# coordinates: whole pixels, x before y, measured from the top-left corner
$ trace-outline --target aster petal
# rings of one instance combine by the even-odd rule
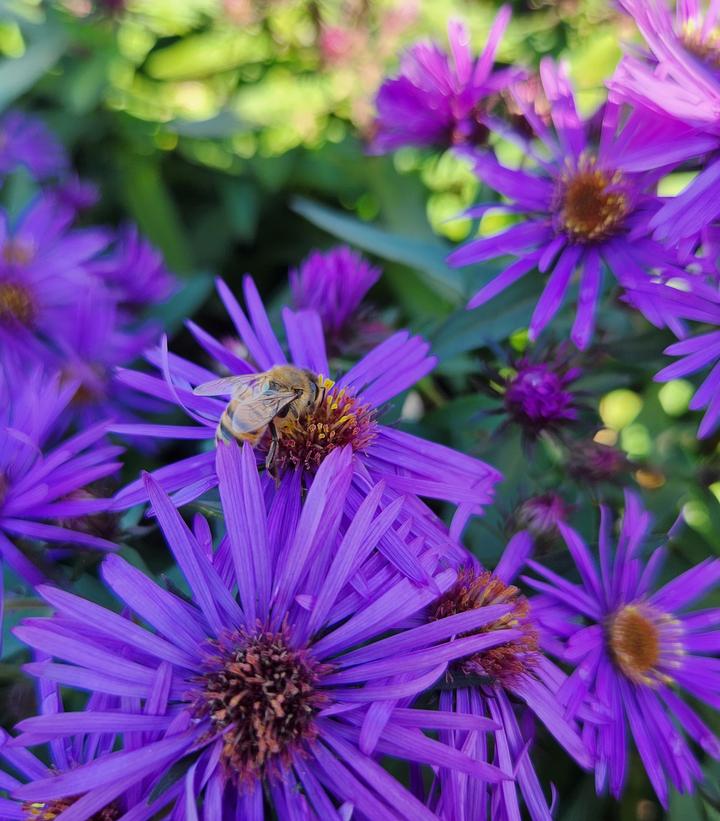
[[[268,615],[261,609],[268,605],[270,589],[270,574],[266,527],[265,503],[261,491],[254,453],[248,442],[243,445],[242,454],[236,442],[221,444],[216,450],[216,461],[220,492],[235,570],[235,576],[247,626],[253,625],[256,620],[256,607],[261,607],[259,617],[263,619]]]
[[[534,340],[553,318],[559,309],[564,298],[573,273],[583,255],[582,249],[577,246],[570,246],[563,251],[559,258],[551,275],[535,308],[530,322],[529,331],[530,338]]]
[[[717,585],[720,580],[720,560],[708,559],[696,566],[686,571],[678,576],[652,595],[649,600],[659,611],[670,612],[680,610],[703,595]]]
[[[689,706],[668,687],[664,687],[658,692],[672,714],[680,723],[693,740],[697,742],[706,753],[716,759],[720,758],[720,741],[715,734]]]
[[[533,541],[529,534],[525,531],[521,531],[513,536],[508,543],[504,550],[500,560],[496,566],[493,574],[507,584],[510,584],[525,564],[533,551]]]
[[[513,226],[497,234],[488,237],[472,240],[451,253],[447,258],[448,264],[454,267],[461,267],[486,261],[493,258],[509,254],[519,255],[524,252],[544,245],[549,238],[550,230],[544,222],[531,220]]]
[[[402,658],[402,671],[411,672],[427,669],[433,665],[470,655],[500,644],[515,640],[522,637],[522,631],[510,629],[508,630],[496,630],[489,633],[456,639],[445,644],[435,646],[429,649],[405,653]],[[365,662],[324,676],[322,681],[328,685],[344,684],[355,681],[366,681],[378,678],[391,676],[398,671],[398,657]]]
[[[173,736],[129,753],[122,751],[112,753],[102,758],[81,766],[69,772],[56,774],[17,788],[16,793],[17,798],[32,800],[50,800],[78,794],[122,779],[127,784],[131,778],[140,779],[153,769],[157,769],[170,760],[178,756],[192,744],[193,739],[190,735]]]
[[[219,295],[234,324],[239,335],[246,346],[250,355],[261,370],[267,370],[278,364],[285,364],[287,360],[281,352],[279,358],[276,354],[279,344],[275,338],[274,343],[269,339],[274,336],[270,330],[266,338],[261,342],[231,291],[221,279],[216,279],[216,287]],[[272,350],[268,351],[263,343],[269,341]]]
[[[188,606],[169,592],[160,587],[143,573],[119,557],[110,555],[104,562],[102,568],[102,576],[111,589],[142,618],[155,628],[160,634],[183,647],[199,647],[207,638],[199,621],[194,618]]]
[[[580,350],[586,349],[592,337],[594,329],[594,319],[601,290],[602,282],[602,273],[600,257],[596,251],[591,251],[586,256],[581,278],[576,317],[571,332],[571,339]]]
[[[325,339],[321,322],[319,315],[313,310],[292,311],[284,307],[282,314],[292,360],[298,367],[305,368],[317,374],[327,376],[330,370],[325,349]]]
[[[481,628],[498,620],[512,610],[512,606],[502,604],[484,606],[435,620],[413,628],[406,629],[396,635],[385,638],[345,654],[335,662],[340,666],[365,663],[380,658],[398,658],[401,654],[445,640]]]
[[[431,821],[433,814],[425,807],[395,779],[369,757],[359,756],[352,747],[335,733],[331,731],[324,735],[327,744],[351,767],[368,783],[376,786],[379,792],[390,804],[394,808],[401,813],[400,817],[409,817]]]
[[[150,476],[146,474],[146,489],[166,541],[196,598],[208,623],[218,636],[227,628],[229,624],[239,626],[244,623],[244,617],[228,589],[224,586],[215,569],[205,556],[191,532],[168,497],[159,486]]]

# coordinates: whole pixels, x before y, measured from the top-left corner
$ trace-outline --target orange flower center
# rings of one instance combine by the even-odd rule
[[[611,174],[596,167],[592,161],[586,161],[579,169],[564,176],[559,185],[556,196],[561,228],[577,243],[590,243],[603,240],[615,234],[621,227],[630,210],[628,199],[621,186],[623,175],[619,172]]]

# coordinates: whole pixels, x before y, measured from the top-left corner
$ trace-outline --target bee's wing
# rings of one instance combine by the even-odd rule
[[[234,433],[249,433],[261,430],[277,415],[299,395],[294,391],[266,391],[261,394],[246,399],[242,397],[230,402],[227,409],[227,415],[229,417]]]
[[[246,389],[260,388],[264,379],[264,374],[247,374],[227,377],[207,382],[200,385],[194,388],[193,393],[197,395],[206,396],[214,396],[226,394],[230,394],[234,395],[245,392]]]

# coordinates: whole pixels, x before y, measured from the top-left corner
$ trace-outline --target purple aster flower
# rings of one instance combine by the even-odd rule
[[[40,582],[44,576],[19,547],[18,541],[57,542],[102,550],[117,549],[114,544],[95,536],[55,524],[59,519],[71,519],[107,509],[109,500],[75,496],[76,492],[90,484],[117,471],[122,465],[115,460],[123,449],[103,443],[106,426],[101,424],[59,441],[64,413],[78,386],[72,383],[61,383],[59,374],[49,375],[38,368],[15,373],[5,366],[0,372],[0,556],[18,573],[31,583]]]
[[[134,309],[165,300],[172,293],[175,283],[174,279],[166,267],[161,253],[140,235],[136,226],[129,224],[119,230],[112,252],[93,262],[91,269],[108,287],[120,304]]]
[[[430,621],[494,607],[501,603],[511,608],[507,614],[481,628],[482,635],[511,628],[520,634],[515,639],[466,656],[450,664],[445,676],[447,687],[440,691],[439,708],[442,713],[472,714],[494,720],[499,725],[492,733],[493,745],[489,748],[485,735],[471,730],[450,728],[439,733],[442,741],[483,761],[489,760],[516,773],[516,784],[485,784],[468,778],[463,773],[444,768],[439,770],[439,792],[431,796],[430,805],[441,818],[464,820],[501,817],[521,818],[520,801],[524,802],[530,817],[535,820],[551,818],[551,812],[527,749],[532,744],[535,719],[539,720],[573,759],[586,769],[592,768],[592,759],[581,738],[575,715],[578,707],[561,696],[568,680],[566,675],[543,655],[539,646],[539,631],[534,617],[532,603],[511,583],[531,553],[532,543],[528,533],[519,533],[511,540],[494,572],[484,570],[471,558],[458,572],[455,584],[429,607]],[[593,720],[592,711],[582,708],[583,717]]]
[[[651,520],[635,495],[627,493],[625,514],[615,553],[611,548],[611,515],[602,507],[599,541],[599,566],[578,534],[564,523],[559,525],[581,580],[574,584],[534,562],[528,563],[543,580],[526,579],[552,606],[547,624],[553,652],[577,668],[559,694],[573,700],[591,696],[610,710],[606,722],[584,725],[584,737],[597,756],[596,785],[599,793],[608,785],[613,796],[621,796],[628,773],[628,741],[631,734],[650,781],[662,805],[667,808],[669,783],[681,792],[690,792],[703,775],[687,737],[713,757],[720,758],[720,743],[693,708],[681,697],[681,690],[716,709],[720,706],[720,669],[717,658],[720,609],[687,612],[690,605],[717,586],[720,576],[720,560],[708,559],[655,590],[655,584],[666,553],[664,547],[654,551],[646,562],[641,551]]]
[[[137,708],[137,700],[112,696],[100,693],[90,696],[85,710],[95,723],[91,731],[81,734],[72,741],[54,737],[58,727],[68,726],[73,714],[64,711],[58,686],[50,680],[39,681],[40,710],[44,719],[54,726],[48,747],[50,766],[22,747],[15,746],[13,740],[4,730],[0,730],[0,759],[8,769],[0,773],[0,790],[10,795],[24,783],[32,793],[32,784],[98,761],[113,751],[117,735],[103,732],[103,727],[119,713],[126,715],[130,724],[123,729],[136,731],[136,740],[128,733],[125,750],[138,746],[138,740],[147,744],[159,739],[169,724],[171,718],[165,714],[167,703],[167,665],[161,665],[156,674],[156,701],[144,712]],[[107,803],[100,794],[87,798],[80,794],[64,798],[37,801],[32,797],[25,800],[0,797],[0,816],[7,821],[17,820],[53,821],[57,818],[80,818],[95,821],[116,821],[129,809],[147,800],[147,787],[141,782]],[[67,810],[72,807],[72,814],[62,815]],[[157,810],[161,808],[156,805],[152,809]]]
[[[604,266],[624,285],[645,279],[657,270],[675,271],[673,254],[649,236],[648,222],[662,204],[654,193],[658,172],[631,173],[624,166],[624,152],[633,142],[632,128],[619,131],[620,109],[611,102],[604,107],[598,141],[593,136],[592,120],[583,123],[578,114],[564,68],[545,58],[541,64],[541,79],[550,104],[554,129],[550,129],[520,96],[517,102],[533,126],[548,156],[527,148],[537,164],[532,168],[513,169],[503,166],[492,154],[479,152],[474,155],[477,175],[510,202],[483,204],[469,213],[478,216],[490,208],[502,208],[522,217],[521,221],[496,235],[472,240],[450,255],[451,265],[464,266],[507,255],[515,257],[508,267],[477,292],[468,305],[469,309],[481,305],[532,272],[550,275],[530,321],[530,338],[535,339],[559,311],[576,273],[580,279],[576,317],[570,337],[581,350],[587,347],[593,335],[596,308],[602,292]]]
[[[696,178],[681,194],[667,202],[650,222],[659,237],[673,244],[694,235],[720,215],[720,205],[714,193],[720,176],[720,127],[717,114],[720,103],[720,40],[717,26],[720,4],[712,0],[705,11],[699,0],[683,0],[677,3],[675,18],[662,0],[622,0],[622,4],[633,17],[650,50],[650,55],[626,56],[609,84],[614,97],[637,106],[635,116],[642,125],[640,146],[633,163],[634,167],[644,169],[675,165],[687,159],[704,159],[710,153],[710,160]]]
[[[159,329],[153,324],[132,328],[124,328],[120,311],[105,289],[96,286],[87,288],[77,295],[76,302],[67,312],[68,324],[63,337],[58,340],[59,355],[57,361],[64,379],[77,385],[77,389],[68,406],[68,412],[82,428],[102,420],[112,419],[118,422],[140,422],[139,413],[156,412],[164,410],[164,404],[127,390],[114,378],[116,367],[131,365],[159,337]]]
[[[313,309],[319,314],[329,346],[341,352],[359,343],[366,348],[368,342],[377,343],[387,334],[381,323],[371,321],[369,317],[361,311],[361,304],[367,292],[379,279],[382,273],[379,268],[370,264],[363,256],[346,246],[340,246],[327,251],[313,251],[298,268],[290,270],[289,277],[295,309]]]
[[[87,270],[87,263],[106,247],[109,238],[104,230],[96,229],[71,229],[74,212],[61,206],[52,195],[38,197],[11,227],[6,214],[0,210],[0,344],[4,353],[11,351],[21,352],[34,351],[44,354],[44,341],[56,342],[62,338],[67,328],[69,312],[83,290],[94,283]]]
[[[485,142],[493,122],[490,111],[498,92],[507,87],[520,73],[516,68],[492,72],[495,54],[511,16],[510,6],[502,6],[489,33],[485,48],[477,59],[473,58],[468,30],[461,22],[454,20],[447,25],[451,55],[446,54],[435,42],[417,43],[402,56],[399,76],[385,80],[376,96],[377,115],[372,150],[376,153],[387,153],[403,146],[413,146],[445,148],[464,144],[477,145]]]
[[[60,176],[66,171],[68,162],[65,150],[40,119],[18,111],[8,111],[0,120],[0,175],[5,175],[21,166],[25,167],[37,181],[41,181],[51,177]]]
[[[712,434],[720,423],[720,330],[720,294],[717,287],[706,285],[700,279],[680,282],[680,288],[661,283],[649,283],[642,288],[629,291],[626,295],[627,301],[636,306],[639,301],[650,302],[664,312],[671,313],[678,318],[704,323],[714,329],[681,340],[667,347],[663,353],[679,357],[677,361],[665,367],[654,376],[655,380],[662,382],[678,379],[709,368],[709,372],[693,397],[689,406],[691,410],[707,409],[698,429],[698,437],[703,438]]]
[[[325,381],[314,405],[291,425],[284,426],[278,436],[274,464],[281,481],[293,482],[297,473],[308,483],[329,453],[349,445],[357,456],[356,462],[376,481],[382,478],[393,492],[448,501],[459,506],[464,516],[481,513],[501,475],[482,461],[380,423],[379,414],[387,403],[426,375],[435,366],[425,341],[402,330],[380,344],[334,382]],[[149,355],[150,361],[161,369],[164,379],[134,371],[121,371],[118,378],[125,386],[178,405],[197,423],[193,426],[152,425],[116,425],[111,429],[120,434],[212,441],[229,400],[193,394],[193,387],[216,379],[217,373],[162,350]],[[223,281],[218,281],[218,292],[250,357],[244,360],[191,321],[188,326],[198,342],[226,373],[251,374],[288,363],[288,358],[275,335],[251,277],[244,278],[244,290],[249,319]],[[321,322],[315,312],[283,310],[283,319],[293,366],[308,370],[320,380],[329,373]],[[176,503],[189,502],[217,484],[213,451],[209,451],[162,468],[153,474],[168,492],[177,492]],[[125,488],[118,496],[118,505],[131,506],[147,499],[141,480]],[[256,443],[258,460],[265,461],[272,442],[267,430]],[[265,474],[263,481],[270,486],[273,479]]]
[[[145,714],[154,702],[158,670],[166,666],[167,714],[173,718],[163,738],[16,789],[15,797],[46,802],[85,792],[85,801],[111,801],[146,775],[159,780],[181,767],[182,788],[172,817],[198,817],[197,802],[206,821],[223,818],[263,818],[265,800],[280,818],[341,819],[338,803],[350,803],[361,817],[430,819],[435,817],[363,749],[371,736],[376,753],[424,765],[445,767],[491,783],[509,779],[508,772],[423,735],[422,729],[493,730],[495,722],[472,714],[447,715],[407,707],[397,701],[412,699],[441,678],[453,660],[523,636],[519,628],[477,633],[511,610],[504,604],[438,618],[434,623],[407,626],[437,595],[429,588],[417,586],[382,567],[373,570],[366,565],[380,537],[393,528],[403,501],[381,507],[382,485],[371,487],[354,517],[345,516],[353,475],[352,448],[338,449],[325,459],[302,503],[299,483],[283,485],[267,507],[252,448],[231,443],[217,449],[217,467],[226,534],[214,549],[208,522],[198,514],[192,531],[160,487],[148,477],[148,491],[157,520],[188,585],[189,599],[165,590],[120,557],[110,556],[103,565],[103,578],[137,622],[71,594],[43,585],[38,591],[57,612],[56,617],[29,620],[15,631],[26,644],[59,660],[31,663],[25,669],[42,679],[133,700]],[[43,715],[23,722],[27,743],[86,732],[98,726],[92,713],[78,712],[63,725]],[[103,731],[128,734],[128,715],[119,710]],[[441,594],[455,583],[454,569],[434,575]],[[435,571],[436,559],[424,552],[429,570]]]

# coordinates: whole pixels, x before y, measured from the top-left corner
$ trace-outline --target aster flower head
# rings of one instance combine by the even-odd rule
[[[68,161],[64,148],[39,118],[17,111],[8,111],[0,120],[0,175],[5,175],[20,167],[26,168],[35,180],[41,181],[63,175],[67,169]]]
[[[135,225],[129,224],[119,229],[112,251],[92,263],[91,271],[104,283],[122,306],[135,309],[165,300],[174,289],[174,279],[166,267],[161,253],[142,236]]]
[[[709,159],[692,183],[654,215],[650,224],[660,238],[673,245],[697,234],[720,215],[720,209],[715,192],[720,174],[720,129],[717,113],[720,103],[720,30],[718,26],[718,4],[713,0],[706,6],[698,0],[687,2],[678,0],[674,17],[663,0],[622,0],[622,5],[633,17],[649,48],[649,53],[625,56],[610,83],[612,96],[636,107],[634,117],[638,125],[638,140],[632,161],[634,167],[640,169],[668,167],[689,159]]]
[[[528,274],[547,276],[547,282],[530,320],[529,333],[533,341],[554,318],[566,297],[576,274],[578,279],[577,311],[570,337],[578,348],[585,349],[593,337],[596,309],[603,290],[603,271],[606,266],[625,286],[648,278],[658,270],[678,272],[673,254],[649,236],[648,221],[662,204],[655,194],[656,172],[637,173],[625,168],[624,154],[634,139],[631,129],[620,127],[620,108],[611,102],[603,108],[599,139],[595,138],[594,120],[583,121],[578,114],[565,68],[546,58],[541,64],[541,78],[550,105],[553,128],[549,128],[521,96],[516,99],[540,141],[539,149],[527,148],[536,165],[526,168],[506,168],[491,153],[475,152],[474,158],[476,173],[484,182],[509,200],[508,204],[488,203],[470,211],[470,215],[480,216],[490,208],[506,209],[522,217],[521,221],[496,235],[473,239],[450,255],[449,262],[458,267],[508,255],[514,258],[510,265],[475,294],[467,307],[481,306]]]
[[[0,553],[4,561],[31,584],[40,581],[45,577],[20,547],[29,541],[56,542],[99,550],[112,550],[117,547],[106,540],[73,528],[58,526],[57,520],[71,519],[107,510],[109,500],[77,495],[89,484],[114,473],[121,466],[116,460],[122,449],[102,442],[107,429],[104,424],[96,425],[59,441],[66,408],[77,389],[77,383],[62,382],[60,374],[48,374],[39,368],[15,372],[5,366],[0,374]]]
[[[585,768],[591,768],[592,759],[581,738],[577,710],[588,720],[598,720],[588,707],[570,704],[560,693],[568,680],[563,672],[545,657],[540,648],[540,635],[532,604],[512,582],[530,554],[533,547],[530,536],[523,532],[513,536],[494,572],[485,570],[470,558],[457,572],[455,584],[432,604],[428,611],[430,620],[485,609],[502,603],[509,608],[508,613],[498,620],[486,624],[480,631],[486,634],[498,629],[514,629],[518,638],[454,661],[446,672],[446,687],[439,694],[439,710],[446,713],[469,713],[494,720],[499,727],[487,737],[472,731],[449,729],[441,734],[441,740],[482,760],[516,768],[516,785],[496,785],[475,783],[459,772],[439,770],[439,792],[431,793],[430,804],[439,817],[449,819],[520,818],[522,801],[532,819],[550,818],[550,809],[528,751],[533,739],[533,726],[538,719],[572,758]]]
[[[353,341],[352,336],[358,332],[363,335],[372,334],[372,329],[360,314],[360,306],[369,289],[380,279],[381,269],[370,264],[363,256],[346,246],[339,246],[328,251],[313,251],[301,264],[299,268],[290,270],[289,279],[295,308],[300,310],[307,309],[315,310],[320,317],[328,341],[334,348],[340,348]]]
[[[193,817],[199,802],[205,819],[261,817],[267,800],[280,818],[340,818],[336,802],[350,802],[362,817],[431,819],[432,815],[374,760],[379,753],[419,764],[440,765],[485,781],[506,781],[508,772],[425,736],[421,728],[458,727],[482,731],[495,728],[494,722],[472,715],[444,716],[405,705],[443,676],[449,662],[521,636],[513,627],[477,635],[475,631],[503,617],[510,608],[502,604],[409,627],[438,592],[415,584],[371,559],[379,539],[396,528],[404,501],[383,503],[383,484],[370,487],[355,516],[346,516],[353,475],[351,447],[335,451],[324,461],[303,502],[299,484],[285,485],[267,506],[251,445],[232,443],[216,450],[225,533],[215,548],[208,522],[198,514],[190,530],[171,501],[151,478],[146,478],[155,516],[191,592],[188,599],[162,588],[120,557],[110,557],[103,566],[103,579],[137,622],[55,588],[42,586],[38,592],[58,611],[55,617],[31,620],[15,630],[21,640],[61,661],[35,661],[25,669],[40,678],[134,701],[144,714],[154,712],[158,671],[164,669],[165,713],[173,718],[162,739],[107,756],[101,761],[16,789],[16,797],[41,801],[61,799],[82,789],[88,802],[101,796],[106,803],[147,775],[157,783],[183,760],[187,765],[175,809],[178,817]],[[24,722],[25,741],[74,735],[96,725],[93,714],[80,712],[62,726],[41,716]],[[440,570],[432,552],[421,551],[441,595],[455,582],[455,570]],[[118,710],[104,731],[128,734],[127,714]],[[361,583],[365,592],[360,598],[353,586]]]
[[[459,145],[478,145],[485,142],[491,125],[490,110],[496,94],[521,73],[514,69],[492,72],[494,56],[511,16],[510,6],[503,6],[491,27],[483,53],[475,60],[470,48],[468,31],[462,23],[456,20],[449,22],[448,33],[451,54],[447,54],[434,42],[417,43],[403,55],[398,76],[384,80],[376,98],[377,116],[372,150],[376,153],[385,153],[404,146],[446,148]]]
[[[72,229],[73,211],[61,205],[53,195],[40,195],[11,226],[7,213],[0,211],[0,341],[4,351],[25,354],[29,351],[44,352],[44,343],[61,340],[67,327],[68,314],[84,288],[93,284],[86,264],[106,247],[109,238],[102,229]]]
[[[161,403],[125,390],[114,378],[116,367],[131,365],[159,336],[159,329],[150,322],[135,328],[126,326],[122,313],[109,293],[102,287],[96,285],[83,289],[78,295],[75,303],[67,312],[67,329],[58,343],[57,363],[65,380],[76,385],[76,390],[68,406],[67,413],[83,427],[104,420],[139,422],[138,412],[146,413],[162,409]]]
[[[720,706],[720,669],[717,661],[719,610],[688,611],[691,605],[717,586],[720,576],[720,560],[708,559],[658,588],[656,583],[667,550],[657,548],[646,561],[641,554],[651,519],[634,494],[626,493],[624,518],[616,548],[611,544],[611,519],[608,509],[602,508],[599,542],[599,565],[579,535],[566,524],[559,525],[580,577],[579,583],[570,582],[536,563],[529,563],[541,580],[527,580],[556,610],[548,628],[553,652],[577,666],[566,689],[576,699],[588,694],[610,710],[606,721],[584,727],[584,735],[597,755],[596,784],[599,793],[609,785],[612,796],[620,797],[628,775],[628,749],[631,736],[655,792],[663,806],[667,808],[669,784],[681,792],[690,792],[703,775],[689,741],[714,758],[720,757],[720,742],[682,695],[682,691],[716,709]]]
[[[85,788],[81,787],[78,795],[44,800],[13,798],[12,793],[22,785],[51,778],[99,760],[112,751],[116,740],[121,741],[119,736],[102,732],[102,722],[120,708],[128,716],[133,728],[143,733],[148,743],[159,738],[170,722],[170,717],[165,714],[166,698],[163,694],[163,680],[166,670],[161,666],[156,677],[158,697],[153,714],[144,714],[127,699],[123,710],[121,697],[95,694],[88,699],[86,710],[94,718],[96,725],[93,731],[81,734],[72,741],[54,738],[47,744],[49,765],[25,749],[15,746],[12,738],[5,730],[0,731],[0,760],[3,765],[0,788],[8,797],[0,797],[0,813],[3,819],[23,821],[54,821],[71,808],[75,816],[92,821],[116,821],[128,810],[147,797],[147,785],[142,783],[109,802],[105,802],[102,796],[84,797]],[[52,680],[39,681],[38,705],[42,716],[49,722],[62,727],[72,715],[65,713],[59,687]]]
[[[381,408],[428,373],[436,361],[428,355],[428,343],[403,331],[385,340],[335,381],[326,380],[329,370],[321,322],[314,311],[282,312],[290,356],[285,353],[273,330],[252,279],[246,276],[243,287],[249,318],[222,280],[218,282],[218,292],[250,357],[243,359],[190,321],[188,327],[202,347],[227,372],[238,375],[264,373],[277,366],[292,365],[316,378],[313,400],[303,415],[294,409],[279,428],[275,446],[268,430],[253,436],[258,461],[267,463],[269,451],[273,454],[274,472],[282,482],[292,482],[298,476],[308,484],[326,458],[339,448],[350,446],[356,455],[356,464],[376,480],[382,478],[393,492],[443,500],[459,506],[466,515],[478,514],[491,498],[500,474],[482,461],[380,423]],[[164,379],[133,371],[120,371],[122,385],[181,406],[196,424],[192,426],[147,425],[116,425],[111,428],[118,433],[142,436],[213,440],[229,400],[195,394],[192,388],[217,378],[217,373],[169,353],[165,348],[148,356],[162,372]],[[178,503],[190,501],[218,484],[212,450],[161,469],[155,474],[164,488],[175,495]],[[146,500],[143,482],[135,482],[117,496],[118,506],[129,506]],[[262,480],[271,485],[272,479],[266,474]]]

